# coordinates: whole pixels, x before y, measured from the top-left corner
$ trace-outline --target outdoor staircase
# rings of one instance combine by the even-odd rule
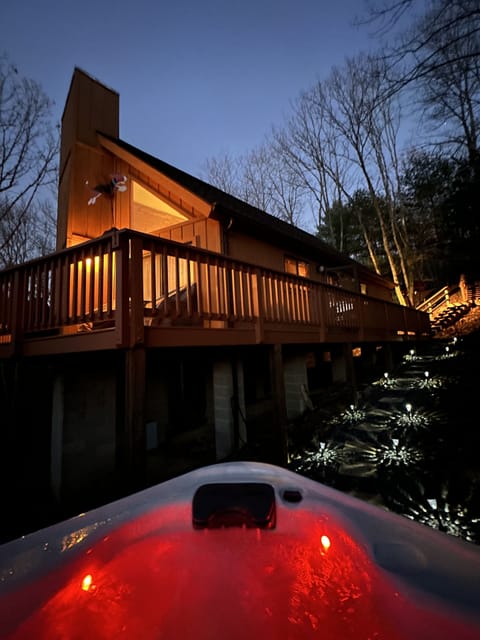
[[[460,285],[452,285],[443,287],[415,308],[419,310],[429,313],[432,331],[434,335],[442,332],[456,323],[456,322],[469,313],[474,303],[467,291]]]
[[[431,319],[431,326],[434,334],[440,332],[456,323],[461,318],[468,314],[471,308],[471,305],[466,303],[454,303],[447,306]]]

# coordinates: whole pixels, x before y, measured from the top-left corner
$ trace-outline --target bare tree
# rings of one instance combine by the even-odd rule
[[[408,244],[407,229],[399,224],[398,209],[399,178],[398,141],[398,130],[400,119],[400,106],[394,97],[385,94],[385,66],[375,57],[361,54],[355,58],[348,59],[343,68],[333,70],[328,83],[331,99],[330,119],[333,129],[348,143],[351,170],[359,173],[371,198],[377,217],[382,239],[383,249],[395,287],[397,298],[402,305],[407,303],[405,292],[411,290],[408,262]]]
[[[475,167],[478,161],[480,116],[480,32],[465,28],[463,23],[454,22],[449,30],[434,33],[426,47],[426,51],[436,51],[438,64],[430,70],[428,75],[423,76],[419,84],[422,102],[426,109],[426,117],[435,125],[434,140],[444,145],[457,158],[467,158],[471,167]],[[422,28],[426,31],[431,31],[430,23],[424,22]]]
[[[309,90],[302,93],[293,105],[293,113],[284,128],[274,131],[274,142],[278,156],[285,168],[302,187],[313,211],[315,229],[325,229],[325,240],[340,250],[344,250],[343,224],[334,224],[329,216],[334,203],[341,204],[348,195],[348,176],[344,140],[334,137],[328,117],[329,109],[327,102],[328,96],[325,92],[323,85],[319,82]]]
[[[241,190],[240,181],[240,177],[242,170],[242,166],[241,159],[235,158],[228,153],[224,153],[222,156],[207,158],[203,164],[201,175],[202,178],[227,193],[240,197]]]
[[[0,265],[4,267],[22,263],[28,260],[54,252],[55,248],[56,216],[52,200],[47,199],[39,203],[32,203],[27,215],[21,215],[19,224],[19,217],[15,213],[0,220],[0,238],[9,238],[0,257]]]
[[[51,103],[36,82],[19,76],[17,69],[3,55],[0,59],[0,261],[5,265],[16,261],[23,256],[15,252],[13,248],[21,245],[22,234],[33,225],[41,211],[41,205],[36,201],[43,193],[43,189],[55,182],[58,144],[58,136],[51,119]]]
[[[302,184],[298,182],[296,175],[283,163],[277,147],[272,141],[266,139],[264,143],[243,156],[234,159],[228,153],[221,157],[208,159],[204,164],[202,174],[205,179],[222,190],[243,200],[263,211],[295,225],[302,225],[303,197],[303,189]]]
[[[480,56],[480,6],[477,0],[387,0],[380,2],[375,0],[367,3],[369,8],[363,20],[357,20],[357,24],[369,24],[377,27],[376,35],[387,35],[390,42],[392,32],[399,29],[402,20],[407,15],[410,19],[410,25],[399,32],[389,47],[384,59],[397,72],[392,79],[391,90],[397,91],[413,83],[454,62],[476,59]],[[467,48],[461,46],[465,40],[476,44]]]
[[[352,246],[348,234],[355,233],[351,224],[351,216],[356,217],[358,230],[356,237],[363,238],[372,266],[380,274],[384,257],[378,254],[379,248],[377,236],[379,230],[383,241],[382,248],[395,284],[398,299],[406,304],[404,293],[408,279],[408,270],[405,265],[405,243],[398,227],[397,197],[399,172],[398,167],[397,139],[399,111],[392,98],[386,102],[383,93],[384,70],[377,61],[366,55],[346,62],[344,69],[335,69],[325,83],[318,82],[312,89],[303,93],[294,105],[294,113],[283,132],[277,132],[276,140],[283,153],[284,161],[303,181],[317,209],[317,227],[325,239],[342,252]],[[365,216],[365,205],[359,206],[358,193],[362,188],[367,190],[377,217],[375,230]]]

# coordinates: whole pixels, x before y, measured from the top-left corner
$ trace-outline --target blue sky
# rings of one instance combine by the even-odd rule
[[[116,2],[55,0],[0,0],[1,53],[6,53],[21,74],[39,82],[48,96],[55,101],[54,118],[60,121],[74,67],[78,66],[120,94],[120,135],[126,141],[194,175],[199,175],[205,159],[227,153],[235,156],[249,151],[261,142],[272,126],[281,124],[293,100],[319,78],[325,78],[333,65],[341,64],[346,56],[375,46],[366,27],[359,29],[352,25],[353,18],[364,10],[363,0],[246,0],[242,3],[231,0],[195,0]]]

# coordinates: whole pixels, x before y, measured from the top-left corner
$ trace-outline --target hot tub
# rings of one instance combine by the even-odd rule
[[[64,522],[0,546],[0,638],[13,640],[138,639],[186,640],[331,639],[480,640],[480,548],[344,494],[286,470],[263,463],[235,462],[205,467]]]

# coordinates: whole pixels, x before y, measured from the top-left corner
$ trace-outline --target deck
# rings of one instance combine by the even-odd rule
[[[220,254],[129,230],[113,230],[96,239],[0,272],[0,358],[132,348],[143,344],[146,348],[192,346],[392,341],[430,337],[431,331],[428,313],[405,307],[337,287],[231,259]]]

